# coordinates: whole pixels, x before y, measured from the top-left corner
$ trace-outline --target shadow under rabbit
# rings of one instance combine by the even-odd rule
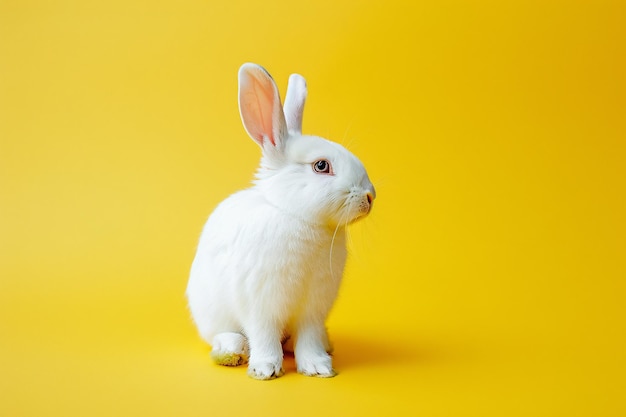
[[[387,340],[359,335],[337,333],[330,336],[334,347],[332,354],[334,367],[340,373],[345,370],[357,368],[385,366],[399,363],[406,364],[416,364],[431,365],[448,361],[450,353],[443,347],[437,346],[431,342],[416,340],[405,341],[399,340]]]

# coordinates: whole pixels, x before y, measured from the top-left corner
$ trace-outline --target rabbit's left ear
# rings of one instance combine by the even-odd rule
[[[278,90],[274,81],[265,69],[256,64],[246,63],[239,69],[239,107],[243,124],[250,137],[265,150],[265,146],[281,149],[288,134],[288,132]]]
[[[302,134],[302,124],[303,112],[307,94],[307,87],[305,79],[300,74],[292,74],[289,79],[288,87],[285,100],[285,103],[283,108],[288,130],[297,134]]]

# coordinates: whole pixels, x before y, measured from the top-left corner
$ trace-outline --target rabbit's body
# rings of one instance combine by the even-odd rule
[[[234,194],[219,205],[213,213],[206,225],[197,250],[204,255],[194,261],[188,290],[190,306],[203,339],[210,343],[216,334],[224,332],[241,332],[253,322],[262,318],[277,324],[282,336],[287,337],[293,333],[294,326],[311,312],[325,317],[335,298],[341,277],[346,256],[344,228],[335,233],[334,229],[310,224],[293,216],[286,216],[278,209],[268,204],[258,190],[250,189]],[[249,203],[254,200],[260,203],[253,209],[242,206],[242,202]],[[265,241],[271,241],[273,245],[259,245]],[[245,248],[245,254],[239,255],[241,248]],[[232,223],[232,216],[240,220]]]
[[[346,257],[344,229],[336,230],[323,226],[312,225],[301,219],[286,215],[277,208],[270,205],[258,191],[253,188],[235,194],[220,204],[211,216],[204,229],[197,251],[204,254],[193,263],[188,290],[189,305],[202,338],[214,347],[213,357],[219,362],[221,356],[225,362],[232,360],[232,353],[239,353],[238,364],[246,361],[249,342],[244,340],[237,352],[215,350],[214,338],[223,333],[253,334],[257,332],[273,334],[274,350],[281,349],[281,342],[292,336],[297,339],[298,330],[312,325],[317,333],[325,332],[324,323],[320,318],[325,319],[336,297]],[[271,375],[279,376],[281,363],[271,363]],[[241,204],[255,201],[259,204],[252,210]],[[241,249],[245,247],[245,256],[235,256]],[[324,351],[329,350],[328,341],[323,340]],[[271,241],[273,245],[258,245],[264,241]],[[242,221],[232,222],[233,215]],[[276,357],[282,359],[282,352],[278,352]]]
[[[247,64],[240,71],[240,106],[246,130],[263,149],[263,156],[254,187],[232,194],[216,208],[205,225],[192,266],[187,292],[191,313],[203,339],[213,346],[212,357],[222,365],[238,365],[249,360],[249,376],[260,379],[268,379],[282,375],[283,342],[290,337],[293,343],[298,371],[307,375],[334,376],[324,322],[337,294],[346,259],[345,226],[370,212],[374,195],[374,190],[360,161],[341,146],[318,137],[301,135],[301,114],[307,90],[301,78],[292,78],[285,108],[285,120],[276,88],[268,74],[260,67]]]

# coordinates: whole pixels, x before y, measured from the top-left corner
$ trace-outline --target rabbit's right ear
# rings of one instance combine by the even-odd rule
[[[251,138],[265,150],[268,146],[281,149],[287,136],[287,128],[278,90],[274,81],[265,69],[256,64],[246,63],[239,69],[239,108],[244,127]]]
[[[289,131],[298,134],[302,134],[302,124],[303,112],[307,94],[307,87],[305,79],[300,74],[292,74],[289,79],[288,87],[286,95],[284,107],[283,108],[287,126]]]

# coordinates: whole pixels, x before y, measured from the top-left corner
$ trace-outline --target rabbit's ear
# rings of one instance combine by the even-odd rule
[[[253,140],[263,148],[270,145],[276,148],[281,148],[288,133],[278,90],[275,83],[267,71],[259,65],[246,63],[239,69],[239,107],[243,124],[247,132]]]
[[[307,87],[305,79],[300,74],[292,74],[289,79],[288,87],[285,100],[284,108],[284,113],[288,130],[295,133],[300,134],[302,133],[302,124],[303,112],[307,94]]]

